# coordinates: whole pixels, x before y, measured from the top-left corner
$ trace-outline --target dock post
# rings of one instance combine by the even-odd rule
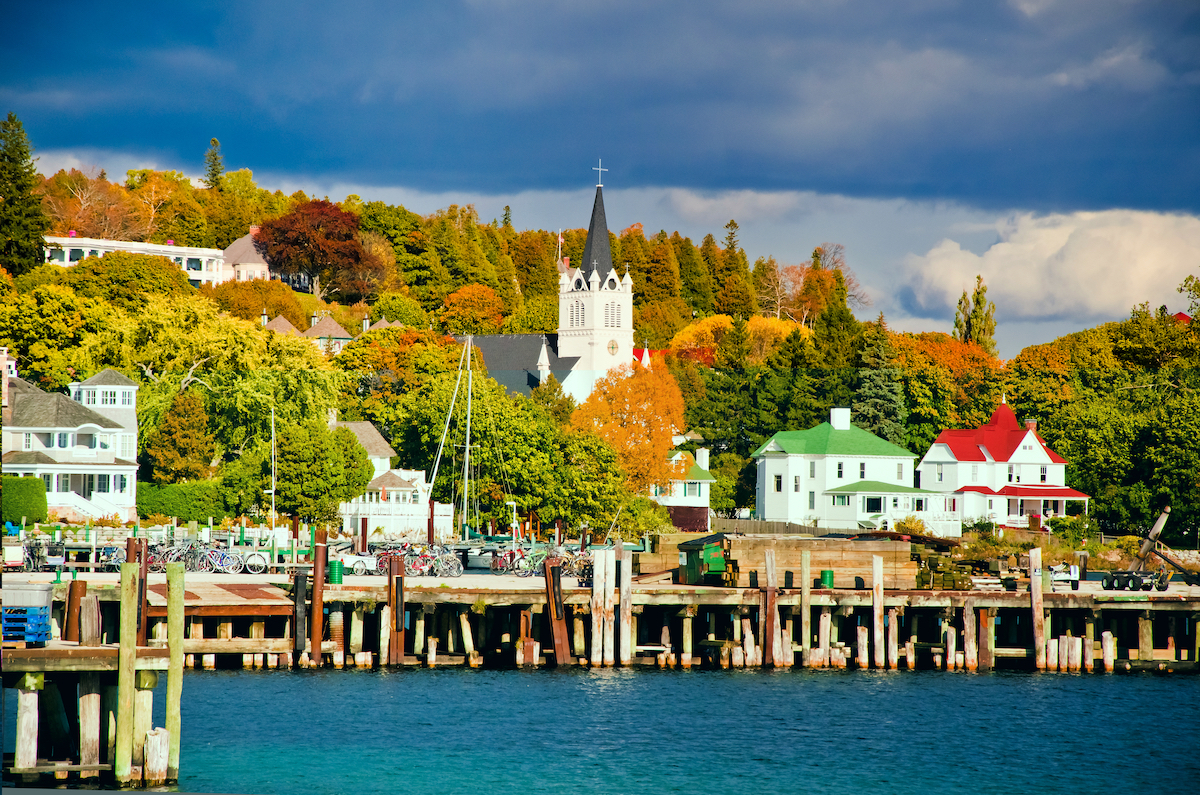
[[[432,606],[428,604],[422,604],[419,609],[415,611],[415,617],[413,631],[413,655],[419,658],[424,653],[426,637],[426,613],[432,612]]]
[[[808,666],[811,649],[812,634],[811,593],[812,584],[811,569],[811,551],[806,549],[801,551],[801,619],[800,624],[801,666]]]
[[[1115,668],[1115,640],[1111,631],[1104,631],[1101,636],[1102,664],[1105,673],[1113,673]]]
[[[624,666],[631,665],[635,642],[632,633],[632,572],[633,556],[630,550],[625,549],[624,544],[618,540],[618,547],[621,551],[621,556],[618,574],[619,590],[619,663]]]
[[[80,603],[87,591],[87,580],[74,580],[69,583],[66,608],[65,623],[63,630],[63,640],[68,641],[78,642],[80,638],[79,631]]]
[[[1137,659],[1140,661],[1152,661],[1154,658],[1153,635],[1153,619],[1151,613],[1147,610],[1138,615],[1137,619],[1138,623],[1138,650]]]
[[[178,781],[180,757],[181,707],[184,665],[183,645],[184,635],[184,606],[185,592],[184,585],[184,563],[167,563],[166,570],[168,591],[167,620],[167,632],[169,655],[166,696],[165,727],[170,736],[165,775],[167,780]]]
[[[381,666],[386,666],[391,664],[390,656],[391,652],[390,643],[392,632],[392,608],[390,604],[384,604],[379,607],[379,635],[378,639],[379,661]]]
[[[830,607],[822,606],[819,619],[817,664],[813,667],[828,667],[830,663],[830,643],[832,624],[832,612]]]
[[[138,610],[138,564],[134,562],[121,563],[120,600],[120,638],[118,658],[118,690],[117,723],[114,773],[118,783],[124,785],[129,784],[132,780],[134,717],[136,649]]]
[[[964,666],[967,671],[973,672],[978,669],[978,635],[976,623],[976,617],[973,599],[966,598],[962,611],[964,656]]]
[[[1045,647],[1045,670],[1050,671],[1058,671],[1058,660],[1060,644],[1058,639],[1051,638],[1046,641]]]
[[[465,658],[467,666],[471,668],[478,668],[482,663],[482,656],[476,651],[469,619],[469,611],[463,608],[459,613],[459,620]]]
[[[298,664],[305,648],[306,635],[308,578],[306,574],[296,571],[293,576],[293,614],[291,622],[291,635],[293,642],[293,651],[287,656],[291,662]]]
[[[336,608],[331,608],[329,615],[329,629],[333,646],[331,657],[332,664],[337,669],[343,668],[345,660],[345,644],[344,621],[345,616],[342,603],[336,603]]]
[[[250,636],[252,639],[265,640],[265,621],[253,621],[250,627]],[[259,669],[263,668],[267,661],[263,653],[253,653],[251,657],[252,666]]]
[[[952,620],[952,615],[944,617],[942,626],[945,651],[945,670],[955,670],[956,666],[957,642],[957,630],[954,626]]]
[[[978,658],[978,671],[991,671],[994,667],[994,618],[993,614],[994,608],[978,608]]]
[[[364,631],[365,609],[361,604],[356,604],[350,612],[350,623],[349,646],[350,659],[359,664],[364,645]]]
[[[399,665],[403,663],[405,638],[405,619],[406,613],[404,588],[403,561],[394,555],[389,561],[389,602],[391,619],[385,628],[389,631],[387,663],[391,665]],[[384,652],[381,648],[381,659]]]
[[[144,741],[145,745],[144,786],[149,787],[163,785],[168,777],[169,754],[170,748],[173,744],[172,735],[165,728],[156,728],[147,733]]]
[[[79,690],[79,709],[80,765],[100,765],[101,721],[101,674],[96,671],[85,671],[80,673]],[[100,646],[100,624],[99,601],[97,594],[82,597],[79,608],[79,642],[81,646],[91,647]],[[98,770],[81,770],[80,779],[94,778],[100,774]]]
[[[561,584],[562,574],[561,563],[557,558],[553,559],[548,558],[544,563],[545,583],[555,663],[558,667],[572,664],[574,660],[571,652],[566,622],[566,614],[562,596]],[[628,664],[628,646],[622,648],[622,664]],[[464,622],[464,643],[468,629]],[[627,625],[623,624],[622,631],[627,630]]]
[[[686,605],[681,614],[682,631],[681,640],[681,650],[679,660],[680,667],[684,669],[690,668],[692,664],[693,646],[693,624],[697,609],[695,605]]]
[[[603,664],[604,640],[604,588],[607,582],[606,568],[608,560],[602,549],[596,549],[593,555],[593,572],[591,606],[592,625],[591,630],[590,665],[598,667]]]
[[[874,666],[880,670],[887,666],[885,639],[884,612],[884,592],[883,559],[882,555],[872,555],[872,590]]]
[[[897,608],[889,608],[887,612],[887,667],[891,670],[897,670],[899,663],[899,612]]]
[[[855,663],[858,668],[862,669],[866,669],[870,667],[869,647],[871,630],[862,624],[857,627],[857,651]]]
[[[132,761],[134,766],[145,770],[145,743],[147,734],[153,729],[153,692],[158,682],[158,675],[156,671],[146,670],[138,670],[135,676],[135,691],[133,745]]]
[[[573,624],[573,650],[574,656],[578,659],[582,659],[586,657],[587,653],[586,647],[585,624],[583,613],[579,607],[572,608]]]
[[[21,675],[16,686],[18,694],[15,758],[15,768],[26,769],[35,767],[37,763],[37,752],[39,720],[39,692],[44,688],[44,673],[26,673]]]
[[[1029,552],[1029,563],[1031,608],[1033,625],[1033,639],[1035,663],[1036,670],[1045,670],[1047,666],[1045,624],[1045,612],[1043,606],[1042,581],[1042,550],[1038,547],[1033,547]]]
[[[616,557],[616,549],[605,550],[602,554],[606,558],[605,569],[605,584],[603,592],[603,665],[610,667],[614,666],[616,661],[615,645],[616,639],[615,614],[616,610],[615,591],[617,584]],[[623,543],[619,539],[615,542],[619,545]]]
[[[322,643],[324,631],[324,605],[323,590],[327,551],[326,533],[313,527],[310,532],[314,549],[313,560],[313,572],[310,629],[310,641],[309,660],[312,667],[322,667]]]

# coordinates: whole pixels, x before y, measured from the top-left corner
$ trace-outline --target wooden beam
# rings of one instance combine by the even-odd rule
[[[872,555],[872,592],[874,665],[878,669],[884,669],[887,664],[885,641],[884,612],[884,588],[883,557],[879,555]]]
[[[1033,639],[1035,666],[1037,670],[1045,670],[1047,666],[1046,652],[1045,613],[1043,605],[1042,580],[1042,550],[1036,546],[1029,550],[1030,582],[1030,593],[1033,633]]]
[[[134,715],[134,703],[137,625],[138,619],[138,564],[134,562],[121,563],[120,643],[119,654],[117,728],[114,773],[119,784],[126,785],[132,782]]]
[[[166,696],[165,729],[168,735],[167,757],[165,761],[164,780],[178,781],[180,759],[181,711],[185,649],[184,628],[185,568],[183,563],[167,563],[166,570],[168,593],[167,633],[169,656]]]

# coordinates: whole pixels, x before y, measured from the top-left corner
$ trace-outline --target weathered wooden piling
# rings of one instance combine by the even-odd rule
[[[616,662],[616,630],[615,626],[616,608],[615,591],[616,587],[616,549],[609,549],[598,553],[597,557],[603,556],[606,560],[604,568],[605,574],[605,583],[602,595],[603,601],[603,665],[610,667],[614,666]]]
[[[1029,550],[1030,592],[1033,634],[1033,643],[1035,655],[1035,669],[1044,671],[1047,667],[1045,621],[1045,613],[1043,605],[1042,580],[1042,550],[1036,546]]]
[[[1115,669],[1115,639],[1113,633],[1109,631],[1104,631],[1101,636],[1102,665],[1105,673],[1113,673]]]
[[[870,639],[870,629],[862,624],[857,627],[857,646],[856,665],[861,669],[866,669],[870,667],[869,649]]]
[[[18,697],[15,755],[14,763],[17,770],[35,768],[37,761],[37,749],[39,730],[39,695],[44,687],[44,673],[24,673],[19,679],[16,686]]]
[[[184,563],[168,563],[166,567],[168,607],[167,630],[169,657],[166,693],[165,728],[169,739],[164,779],[177,782],[179,775],[181,740],[181,704],[184,668],[184,603],[185,599],[184,578]]]
[[[811,568],[811,551],[806,549],[801,552],[801,620],[800,625],[801,641],[801,663],[803,667],[809,665],[809,657],[811,650],[812,633],[811,596],[812,583]]]
[[[591,603],[591,631],[590,664],[596,668],[603,664],[604,644],[604,589],[607,582],[606,569],[608,557],[603,554],[603,550],[598,549],[593,552],[593,569]]]
[[[172,736],[169,731],[163,728],[157,728],[148,732],[144,739],[144,767],[143,782],[146,787],[162,786],[168,778],[169,758],[172,741]]]
[[[887,664],[885,642],[884,611],[884,592],[883,559],[882,555],[872,555],[872,606],[873,628],[874,663],[876,668],[883,669]]]
[[[887,612],[887,666],[889,670],[897,670],[899,666],[899,611],[895,608],[889,608]]]
[[[118,690],[117,723],[114,773],[118,783],[125,786],[133,781],[134,720],[135,700],[137,620],[138,616],[138,564],[134,562],[121,563],[120,639],[118,657]]]
[[[99,776],[101,741],[101,674],[97,671],[84,671],[80,673],[79,690],[79,730],[80,764],[85,768],[79,772],[82,780]],[[84,647],[95,647],[100,645],[100,617],[99,600],[96,595],[82,597],[79,607],[79,644]]]
[[[632,553],[624,547],[623,543],[618,540],[618,547],[621,551],[618,576],[619,584],[619,632],[618,645],[621,665],[630,665],[635,652],[636,638],[633,630],[632,593],[632,576],[633,560]]]
[[[963,653],[965,670],[972,672],[978,670],[978,634],[976,624],[976,618],[973,599],[969,598],[965,600],[962,611],[963,633]]]
[[[318,535],[314,542],[312,594],[310,625],[309,661],[311,666],[322,667],[322,643],[324,631],[324,584],[327,555],[327,545],[326,536],[323,531],[315,531]]]

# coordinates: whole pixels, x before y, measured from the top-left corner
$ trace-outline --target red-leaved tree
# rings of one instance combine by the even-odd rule
[[[310,282],[313,294],[319,299],[325,294],[340,289],[343,277],[356,275],[365,256],[358,238],[359,217],[343,210],[327,200],[314,200],[296,206],[292,211],[276,219],[264,222],[255,238],[255,246],[274,270],[288,274],[302,274]]]

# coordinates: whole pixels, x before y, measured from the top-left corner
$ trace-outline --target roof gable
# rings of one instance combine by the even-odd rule
[[[1028,435],[1035,439],[1052,463],[1067,464],[1066,460],[1048,447],[1043,439],[1033,430],[1020,424],[1011,408],[1005,401],[997,406],[987,423],[975,429],[942,430],[936,441],[949,447],[958,462],[987,462],[989,454],[993,461],[1004,463],[1010,461]]]
[[[322,318],[313,326],[300,335],[305,337],[314,338],[351,339],[351,335],[340,326],[332,317],[327,316]]]
[[[300,332],[284,316],[280,315],[264,325],[264,329],[282,334],[287,334],[300,336]]]
[[[114,369],[106,368],[93,376],[80,383],[81,386],[112,386],[137,387],[137,383]]]
[[[390,458],[397,455],[393,448],[389,445],[372,423],[365,421],[343,422],[334,422],[334,428],[343,427],[349,429],[355,436],[369,457],[381,458],[385,457]]]
[[[30,392],[24,390],[16,395],[10,395],[10,401],[15,397],[15,403],[12,407],[12,427],[39,428],[74,429],[87,425],[93,425],[103,429],[122,429],[121,425],[60,393]]]
[[[258,251],[255,245],[253,234],[247,234],[231,243],[223,252],[223,256],[227,265],[240,265],[244,264],[267,265],[265,260]]]
[[[852,424],[848,430],[836,430],[830,423],[826,422],[810,429],[801,431],[782,431],[775,434],[751,455],[757,457],[767,452],[782,452],[793,455],[813,455],[874,456],[916,458],[915,454],[900,446],[887,441]]]

